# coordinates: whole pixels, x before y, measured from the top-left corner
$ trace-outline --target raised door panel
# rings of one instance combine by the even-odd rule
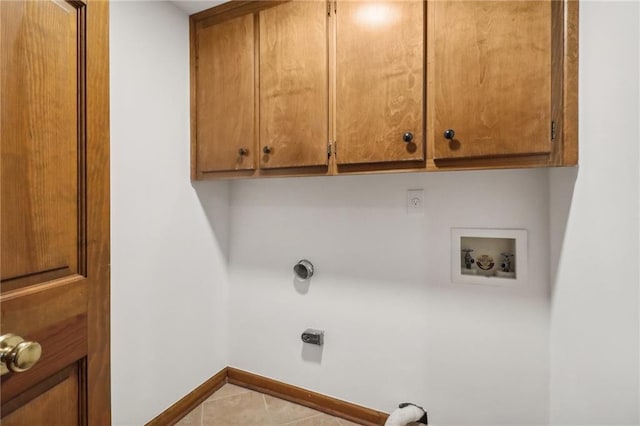
[[[81,406],[80,400],[81,390],[83,386],[79,372],[78,365],[74,365],[63,370],[31,391],[35,396],[28,405],[23,405],[14,411],[11,406],[3,406],[2,410],[7,413],[2,418],[2,426],[25,426],[29,425],[36,426],[74,426],[84,424],[79,406]]]
[[[336,123],[337,161],[340,165],[424,160],[425,149],[424,145],[424,13],[425,3],[418,1],[381,2],[365,1],[345,1],[337,3],[336,20]],[[410,133],[409,141],[405,140],[405,133]]]
[[[430,77],[433,100],[432,111],[434,115],[433,134],[436,160],[475,157],[491,157],[549,153],[551,149],[551,88],[552,6],[549,0],[530,1],[434,1],[433,11],[434,35],[433,42],[434,54]],[[450,129],[454,131],[453,138],[445,139],[444,132]]]
[[[328,53],[327,4],[323,1],[303,1],[287,3],[260,11],[260,124],[261,168],[287,168],[328,165],[327,147],[328,139]]]
[[[79,61],[78,52],[78,10],[67,2],[2,2],[2,98],[1,215],[1,276],[3,290],[27,285],[35,278],[62,276],[77,273],[80,261],[78,246],[80,223],[82,216],[82,197],[78,197],[80,169],[79,159],[82,147],[83,118],[78,115],[80,94],[78,90]]]
[[[249,14],[209,26],[199,24],[196,30],[197,69],[196,82],[197,170],[201,173],[254,169],[256,155],[254,53],[255,40],[254,27],[254,16]]]

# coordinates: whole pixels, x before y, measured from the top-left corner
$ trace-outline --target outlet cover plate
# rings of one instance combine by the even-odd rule
[[[407,213],[413,215],[424,215],[424,189],[408,189],[407,192]]]

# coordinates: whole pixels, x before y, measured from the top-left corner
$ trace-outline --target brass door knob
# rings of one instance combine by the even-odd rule
[[[38,362],[42,353],[42,348],[40,344],[36,342],[25,341],[22,337],[11,334],[0,335],[0,376],[12,372],[23,372],[29,369]]]

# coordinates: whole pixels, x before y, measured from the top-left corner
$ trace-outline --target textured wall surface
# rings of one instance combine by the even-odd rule
[[[548,342],[548,183],[546,170],[499,171],[284,179],[233,182],[231,199],[230,314],[231,365],[378,409],[392,411],[398,402],[411,401],[428,407],[433,424],[545,424],[548,420],[549,347]],[[529,280],[519,287],[502,287],[450,284],[450,231],[451,227],[527,228],[529,241]],[[301,258],[309,258],[318,268],[308,287],[295,282],[291,267]],[[406,190],[412,188],[425,188],[424,216],[407,215]],[[299,335],[307,326],[326,330],[324,349],[302,345]]]
[[[112,371],[113,425],[118,426],[140,426],[157,415],[228,364],[226,251],[228,246],[228,183],[212,183],[192,187],[189,177],[189,91],[188,20],[186,15],[169,2],[127,2],[111,2],[111,124],[112,222]],[[185,349],[187,355],[177,356]]]
[[[640,183],[638,153],[640,143],[638,82],[640,78],[639,57],[639,4],[635,2],[587,2],[580,4],[580,170],[550,170],[550,218],[552,308],[551,325],[551,422],[560,425],[639,425],[638,351],[639,317],[638,292],[640,277],[638,266],[639,240],[638,196]]]

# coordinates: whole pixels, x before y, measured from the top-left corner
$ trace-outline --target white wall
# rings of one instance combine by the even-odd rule
[[[443,173],[240,181],[232,183],[206,182],[190,186],[188,174],[188,28],[186,16],[168,2],[113,2],[111,6],[112,174],[112,371],[113,425],[142,425],[228,364],[388,412],[397,402],[410,401],[427,406],[433,424],[547,424],[637,424],[639,419],[638,310],[638,205],[640,200],[638,105],[638,4],[581,3],[581,168],[577,169]],[[526,228],[529,232],[529,283],[516,289],[449,284],[449,230],[452,226]],[[426,190],[425,216],[405,215],[405,190],[418,187]],[[318,270],[308,287],[294,282],[291,267],[301,257],[312,259]],[[323,328],[327,333],[323,351],[303,346],[298,336],[305,327]],[[196,347],[182,367],[171,357],[180,345]],[[226,269],[228,255],[231,285],[228,291]],[[549,275],[553,286],[550,308]],[[170,335],[184,340],[166,342]]]
[[[548,185],[546,169],[513,171],[471,172],[285,179],[233,182],[231,202],[230,311],[231,365],[283,381],[388,412],[399,402],[411,401],[428,407],[432,424],[544,424],[548,422],[549,357],[548,334]],[[450,227],[485,227],[526,228],[529,233],[529,282],[518,289],[450,284]],[[292,267],[299,258],[309,258],[318,268],[308,287],[294,283]],[[425,188],[426,206],[424,217],[406,214],[406,189]],[[322,351],[302,345],[299,335],[307,326],[326,330],[326,341]]]
[[[186,14],[167,2],[127,2],[111,2],[110,31],[111,94],[112,240],[112,394],[113,422],[115,426],[139,426],[151,419],[227,365],[228,361],[226,252],[228,244],[228,183],[210,183],[198,186],[198,194],[191,185],[189,175],[189,97],[188,20]]]
[[[551,170],[547,189],[547,171],[533,171],[295,179],[232,183],[231,212],[231,365],[383,410],[391,410],[394,403],[407,399],[427,406],[435,424],[540,424],[611,425],[638,424],[639,331],[638,212],[639,177],[638,84],[638,3],[582,2],[581,7],[580,74],[580,169]],[[523,227],[529,229],[532,277],[525,291],[448,286],[448,231],[451,226]],[[407,217],[404,212],[404,190],[415,186],[427,189],[427,210],[424,218]],[[289,269],[302,256],[315,262],[319,270],[308,289],[296,288]],[[326,344],[322,352],[305,349],[298,339],[299,332],[308,326],[327,330]],[[553,287],[551,313],[546,293],[550,280]]]
[[[640,424],[638,379],[639,291],[639,219],[638,214],[640,133],[638,127],[639,115],[639,6],[637,2],[580,2],[580,170],[552,170],[550,175],[551,251],[552,255],[551,278],[553,288],[551,326],[551,424],[635,425]]]

